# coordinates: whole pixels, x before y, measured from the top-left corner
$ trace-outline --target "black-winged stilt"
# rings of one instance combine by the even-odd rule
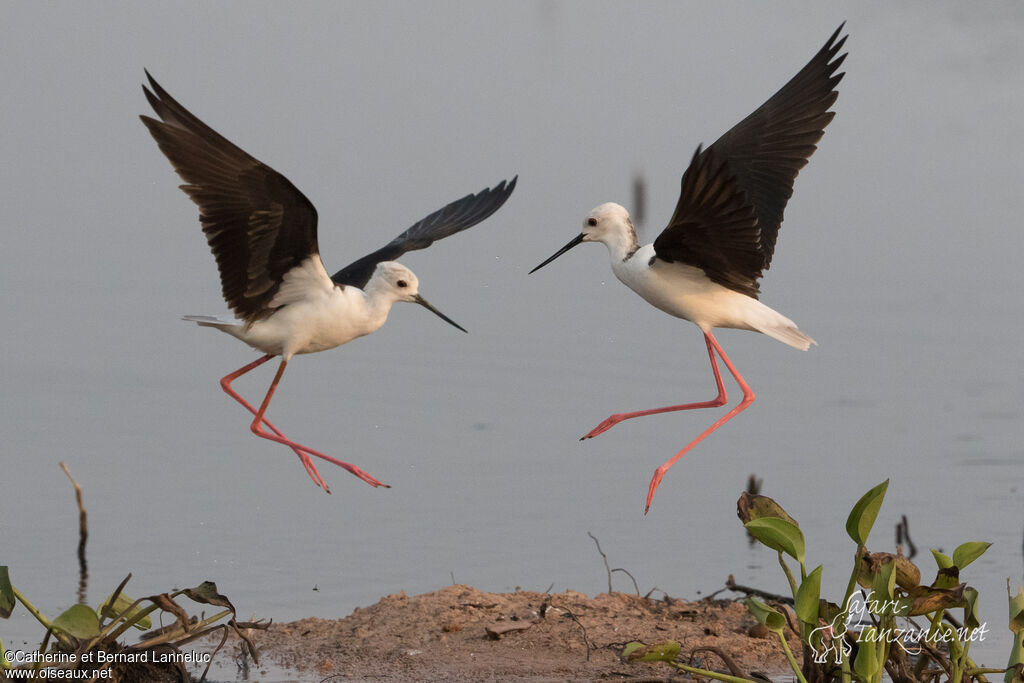
[[[338,465],[373,486],[387,486],[359,468],[288,439],[265,418],[266,409],[291,357],[330,349],[378,330],[385,322],[393,302],[417,302],[463,332],[463,328],[434,308],[418,292],[418,279],[407,267],[392,261],[408,251],[424,249],[437,240],[479,224],[503,205],[514,189],[517,178],[453,202],[416,223],[386,245],[329,276],[320,257],[317,240],[317,213],[311,202],[282,175],[225,139],[178,103],[146,72],[151,89],[142,86],[148,101],[161,120],[140,117],[185,184],[181,187],[200,208],[200,223],[219,267],[223,296],[239,320],[227,320],[206,316],[188,316],[184,319],[218,329],[263,352],[264,356],[221,379],[221,388],[255,416],[250,429],[259,436],[288,446],[298,455],[313,482],[330,492],[310,459],[312,455]],[[276,356],[281,356],[280,366],[258,410],[231,388],[232,381]]]
[[[652,305],[672,315],[695,323],[703,332],[718,391],[713,400],[612,415],[581,439],[591,438],[627,419],[666,412],[721,406],[728,400],[714,354],[719,355],[743,391],[742,401],[656,470],[649,486],[645,514],[665,472],[690,449],[753,402],[755,396],[712,334],[712,328],[733,328],[761,332],[803,351],[815,342],[787,318],[758,301],[760,277],[770,264],[785,206],[792,193],[794,179],[811,156],[834,112],[827,111],[837,99],[836,87],[844,74],[834,74],[847,55],[837,56],[847,37],[840,38],[841,25],[808,64],[773,96],[704,151],[699,145],[682,177],[680,197],[672,218],[653,244],[640,247],[628,211],[617,203],[604,203],[588,213],[581,233],[530,273],[537,270],[582,242],[603,242],[609,250],[613,273],[624,283]]]

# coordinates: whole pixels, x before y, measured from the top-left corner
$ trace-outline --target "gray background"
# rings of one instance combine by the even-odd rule
[[[834,596],[844,590],[852,547],[841,528],[859,494],[888,476],[893,480],[871,546],[892,551],[892,525],[906,513],[917,545],[946,549],[971,539],[997,542],[967,576],[981,591],[995,664],[1006,661],[1005,578],[1021,582],[1022,360],[1018,270],[1024,243],[1019,224],[1024,52],[1021,4],[573,3],[17,3],[0,4],[3,247],[0,251],[4,405],[0,549],[16,585],[51,614],[75,601],[77,523],[71,488],[56,464],[63,459],[84,487],[90,527],[91,601],[102,599],[129,570],[135,596],[214,579],[245,615],[340,617],[393,591],[425,592],[455,580],[489,590],[605,590],[604,569],[586,532],[597,534],[613,565],[629,568],[642,586],[689,598],[718,589],[728,574],[771,590],[784,588],[772,552],[748,549],[733,506],[751,471],[803,523],[811,564],[825,563],[823,590]],[[144,67],[199,117],[293,181],[319,208],[321,250],[330,271],[374,249],[444,203],[518,173],[521,183],[506,207],[478,228],[402,259],[419,274],[425,297],[471,331],[464,336],[417,307],[398,306],[382,331],[337,350],[295,360],[269,414],[290,437],[360,465],[395,488],[376,491],[328,464],[320,467],[335,495],[320,494],[288,450],[252,437],[245,412],[220,392],[216,379],[256,357],[235,339],[178,321],[180,313],[222,313],[217,274],[189,201],[136,115],[148,111],[140,88]],[[845,18],[850,37],[836,117],[796,187],[762,299],[799,323],[821,345],[803,354],[760,335],[724,330],[718,338],[759,397],[753,406],[674,466],[645,518],[641,510],[651,472],[715,418],[710,410],[635,420],[583,444],[576,440],[610,413],[710,398],[714,389],[699,331],[648,306],[613,278],[603,248],[583,246],[531,277],[526,272],[577,233],[586,211],[604,200],[630,204],[633,173],[648,178],[650,216],[641,238],[649,242],[672,213],[682,170],[698,142],[710,143],[792,77]],[[269,365],[236,385],[255,401],[273,376]],[[6,642],[38,633],[23,616],[0,627]]]

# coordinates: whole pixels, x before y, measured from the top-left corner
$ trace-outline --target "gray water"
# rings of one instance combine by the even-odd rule
[[[607,590],[604,568],[587,531],[647,589],[692,599],[719,589],[730,572],[741,584],[784,590],[773,552],[748,548],[733,509],[750,472],[802,523],[811,565],[824,564],[823,592],[834,597],[845,588],[853,548],[841,529],[858,495],[887,477],[892,483],[870,545],[892,551],[894,524],[906,513],[925,578],[933,577],[929,546],[950,551],[963,540],[994,542],[965,578],[981,591],[985,662],[1004,665],[1007,649],[1005,582],[1021,583],[1024,468],[1022,310],[1018,290],[1024,106],[1024,7],[1018,4],[768,5],[729,3],[353,3],[161,5],[17,3],[0,5],[2,297],[0,555],[17,587],[51,615],[75,602],[77,524],[72,489],[57,464],[64,460],[83,487],[89,518],[90,602],[99,602],[130,570],[133,596],[214,580],[246,617],[341,617],[392,592],[421,593],[458,581],[486,590]],[[471,332],[464,336],[417,307],[397,306],[385,328],[348,346],[292,362],[269,415],[291,438],[358,464],[394,488],[376,491],[327,463],[319,468],[335,494],[320,493],[287,449],[252,437],[245,412],[219,390],[217,379],[256,357],[231,337],[178,321],[181,314],[224,312],[215,266],[177,178],[136,117],[145,111],[142,67],[213,127],[290,178],[319,209],[321,252],[332,273],[448,201],[520,173],[520,185],[506,206],[480,227],[402,259],[419,274],[423,295]],[[710,143],[794,75],[845,18],[850,37],[836,117],[796,187],[762,296],[821,344],[805,354],[750,332],[722,331],[718,338],[759,397],[752,407],[682,459],[666,476],[646,518],[641,512],[651,472],[715,418],[710,410],[632,420],[587,443],[577,439],[612,412],[711,398],[715,391],[699,330],[649,307],[613,278],[603,247],[583,246],[530,277],[526,272],[577,233],[586,211],[605,200],[629,204],[634,173],[649,181],[648,242],[663,227],[677,199],[679,177],[698,142]],[[9,648],[40,634],[21,609],[0,631]],[[256,401],[273,377],[270,364],[235,385]]]

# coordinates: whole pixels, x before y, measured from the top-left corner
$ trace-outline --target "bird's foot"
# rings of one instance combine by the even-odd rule
[[[663,466],[656,469],[650,483],[644,511],[645,516],[647,514],[651,505],[654,494],[660,484],[663,477],[668,468]]]
[[[316,485],[322,488],[326,493],[330,494],[331,492],[328,486],[319,474],[309,455],[298,449],[293,449],[300,459],[307,473]]]
[[[370,475],[356,466],[351,464],[347,464],[342,466],[351,473],[372,486],[377,487],[391,488],[391,486],[380,481]]]
[[[624,416],[621,414],[613,414],[606,419],[587,434],[580,438],[581,441],[594,437],[606,431],[623,420]]]
[[[314,455],[341,467],[373,487],[379,487],[390,488],[390,486],[378,480],[357,466],[330,457],[311,449],[306,450],[306,446],[300,446],[292,449],[302,454],[299,457],[303,459],[303,463],[314,482],[322,486],[327,493],[331,493],[319,475],[309,456]]]
[[[331,493],[313,465],[310,456],[316,457],[325,460],[343,468],[372,486],[389,488],[391,487],[376,479],[356,466],[337,459],[286,438],[268,422],[265,423],[274,430],[275,434],[268,433],[261,428],[262,416],[258,415],[251,426],[253,433],[262,438],[270,440],[287,446],[297,453],[312,480],[329,493]]]

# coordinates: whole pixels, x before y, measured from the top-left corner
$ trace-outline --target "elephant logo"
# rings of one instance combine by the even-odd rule
[[[838,665],[842,663],[844,657],[848,659],[852,652],[852,647],[846,640],[847,628],[845,622],[838,624],[843,619],[844,615],[840,614],[834,618],[832,623],[813,629],[809,638],[814,654],[814,662],[820,664],[828,663],[828,654],[832,653],[834,663]],[[815,643],[821,644],[819,648]]]

